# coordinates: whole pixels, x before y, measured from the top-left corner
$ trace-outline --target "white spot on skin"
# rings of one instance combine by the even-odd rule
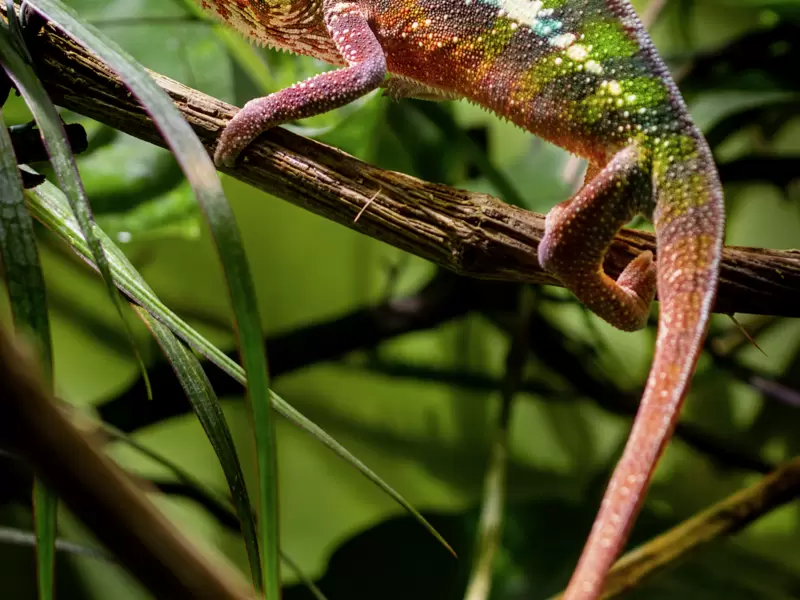
[[[562,34],[555,37],[550,41],[551,45],[558,48],[567,48],[576,40],[576,36],[571,33],[565,33],[567,34]]]
[[[504,6],[510,19],[515,20],[526,25],[533,25],[537,20],[537,16],[546,16],[546,11],[542,11],[543,1],[538,0],[533,1],[509,2],[507,6]]]
[[[593,60],[588,60],[585,67],[587,72],[597,75],[603,74],[603,69],[601,65],[597,62]]]
[[[573,44],[568,47],[566,51],[566,55],[572,60],[577,62],[581,62],[587,59],[589,55],[589,52],[585,45],[579,44]]]

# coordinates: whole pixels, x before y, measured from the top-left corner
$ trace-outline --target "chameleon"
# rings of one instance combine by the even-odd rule
[[[707,332],[717,288],[724,233],[724,200],[720,181],[708,144],[694,124],[677,87],[629,0],[196,0],[206,10],[259,44],[317,58],[338,67],[246,104],[223,129],[213,156],[218,167],[231,167],[262,131],[339,107],[383,86],[391,98],[467,99],[589,162],[583,186],[569,199],[550,209],[538,251],[538,262],[598,316],[624,331],[644,328],[656,291],[661,304],[654,359],[628,440],[610,480],[589,536],[563,597],[567,600],[599,599],[609,570],[625,545],[659,459],[674,429]],[[615,280],[604,272],[603,259],[617,231],[639,214],[651,219],[656,230],[657,261],[650,251],[637,255]]]

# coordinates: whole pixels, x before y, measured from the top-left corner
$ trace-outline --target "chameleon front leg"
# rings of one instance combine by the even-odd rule
[[[603,270],[603,259],[618,230],[644,209],[641,198],[649,199],[653,197],[652,186],[639,149],[632,146],[619,152],[604,168],[591,171],[594,175],[573,198],[553,207],[546,217],[545,235],[538,249],[539,262],[544,269],[553,274],[591,310],[606,321],[623,330],[633,331],[644,327],[656,290],[656,269],[651,252],[644,252],[630,263],[615,282]]]
[[[278,125],[298,119],[313,116],[346,105],[380,86],[387,73],[386,61],[384,52],[362,13],[357,1],[323,0],[323,12],[326,28],[347,66],[337,70],[320,74],[262,98],[251,100],[230,121],[220,137],[214,156],[215,164],[222,166],[232,166],[241,152],[263,132]]]

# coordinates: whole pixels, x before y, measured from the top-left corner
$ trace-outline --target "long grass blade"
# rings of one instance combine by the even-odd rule
[[[519,315],[506,360],[506,369],[501,392],[501,406],[486,473],[476,547],[476,555],[463,600],[489,600],[490,596],[496,556],[500,547],[505,507],[508,445],[508,439],[514,398],[520,387],[528,353],[529,324],[533,308],[533,296],[530,288],[524,287],[520,289]]]
[[[226,478],[241,527],[248,556],[253,583],[257,590],[262,591],[262,576],[258,544],[256,517],[251,509],[251,505],[240,463],[229,428],[218,399],[212,388],[210,383],[198,360],[178,339],[169,329],[154,318],[142,307],[134,306],[137,313],[153,334],[173,368],[217,456]]]
[[[36,479],[34,483],[33,496],[34,523],[36,543],[37,588],[40,600],[50,600],[54,598],[55,588],[55,565],[58,498],[42,481]]]
[[[16,161],[11,140],[0,110],[0,260],[4,267],[11,310],[16,330],[26,335],[36,346],[43,375],[52,386],[52,347],[45,286],[34,235],[33,222],[26,209],[22,181]],[[55,547],[57,523],[57,497],[37,479],[34,484],[34,518],[36,541],[37,587],[40,600],[50,600],[54,593]]]

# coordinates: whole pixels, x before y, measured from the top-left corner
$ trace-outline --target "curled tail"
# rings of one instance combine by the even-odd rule
[[[606,576],[625,544],[634,521],[638,514],[656,464],[672,434],[704,341],[716,292],[724,231],[724,203],[718,176],[706,144],[698,134],[697,145],[685,160],[662,166],[655,162],[653,174],[656,203],[654,215],[657,237],[658,294],[660,301],[659,325],[654,359],[637,415],[622,456],[616,467],[604,496],[601,507],[576,569],[562,600],[594,600],[601,597]]]

